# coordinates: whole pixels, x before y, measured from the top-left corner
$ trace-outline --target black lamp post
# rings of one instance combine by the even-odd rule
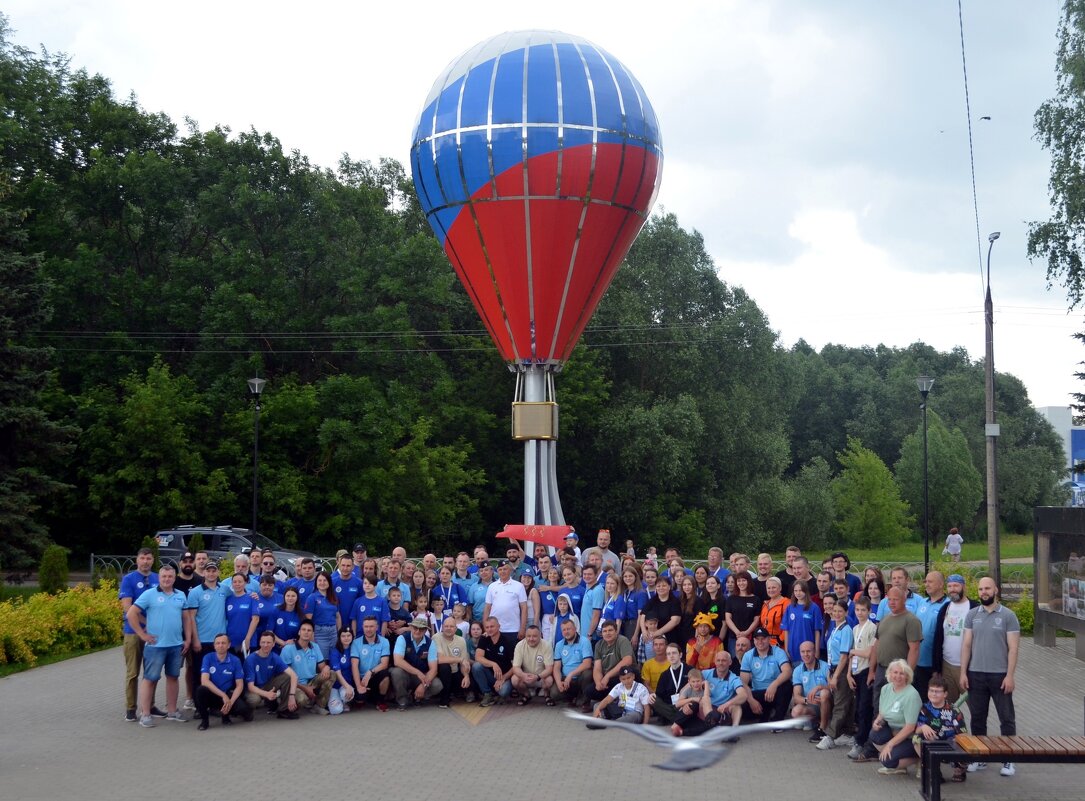
[[[251,530],[254,534],[257,529],[258,491],[259,436],[260,402],[260,397],[267,380],[256,377],[247,380],[250,392],[255,401],[254,432],[253,469],[252,512]]]
[[[924,576],[929,572],[929,494],[928,471],[928,440],[927,417],[927,397],[934,383],[934,379],[924,374],[917,378],[917,385],[922,399],[921,408],[923,412],[923,501],[924,505],[923,522],[924,564]]]

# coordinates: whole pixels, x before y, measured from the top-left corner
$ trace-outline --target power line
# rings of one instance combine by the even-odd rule
[[[982,249],[978,208],[978,197],[976,187],[976,177],[970,104],[964,36],[962,0],[958,0],[959,27],[960,31],[963,81],[964,86],[970,163],[976,234],[977,254],[981,286],[981,296],[984,292],[985,288]]]

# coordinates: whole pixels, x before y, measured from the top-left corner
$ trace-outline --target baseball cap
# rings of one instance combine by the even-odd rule
[[[214,568],[212,569],[218,570],[219,568],[218,562],[212,559],[209,559],[205,566],[205,570]]]
[[[960,574],[953,574],[948,577],[947,582],[950,583],[957,583],[962,585],[966,584],[965,578]]]
[[[619,674],[619,678],[628,675],[636,675],[635,671],[631,667],[625,666],[620,669]]]
[[[506,559],[501,559],[498,563],[498,567],[504,567],[509,565],[511,563]]]
[[[363,543],[359,542],[354,544],[353,549],[354,552],[367,552],[366,546]]]
[[[345,549],[339,549],[336,553],[336,558],[338,559],[344,556],[348,556],[351,554]]]
[[[420,618],[414,618],[409,625],[412,627],[420,628],[424,628],[428,629],[429,625],[427,621],[423,618],[419,617]]]
[[[768,631],[764,627],[759,627],[753,632],[752,636],[753,638],[762,637],[769,637],[770,635]]]
[[[566,535],[564,539],[568,540],[569,539],[578,540],[579,539],[577,534],[573,531],[571,531]]]
[[[194,560],[194,553],[186,551],[181,557],[180,561],[190,560]]]
[[[479,569],[492,567],[489,561],[485,560],[479,563],[478,562],[477,568]]]

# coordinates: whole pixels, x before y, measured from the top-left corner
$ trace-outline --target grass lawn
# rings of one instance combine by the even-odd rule
[[[37,585],[8,585],[0,584],[0,602],[16,598],[21,598],[24,600],[41,591]]]
[[[889,547],[876,549],[844,549],[853,563],[923,563],[923,542],[904,542]],[[999,539],[1002,559],[1033,557],[1033,534],[1003,534]],[[962,551],[962,561],[987,561],[987,542],[982,542],[965,542]],[[932,539],[930,545],[931,562],[942,561],[941,552],[945,542]],[[813,569],[819,569],[821,560],[831,553],[813,552],[809,554]]]

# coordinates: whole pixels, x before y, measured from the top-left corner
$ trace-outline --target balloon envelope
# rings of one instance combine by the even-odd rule
[[[465,52],[445,69],[430,91],[416,125],[411,152],[412,171],[418,197],[432,227],[505,361],[527,364],[558,363],[567,360],[595,308],[644,223],[658,190],[662,166],[661,138],[655,114],[640,84],[615,57],[584,39],[553,31],[521,31],[496,35]]]

